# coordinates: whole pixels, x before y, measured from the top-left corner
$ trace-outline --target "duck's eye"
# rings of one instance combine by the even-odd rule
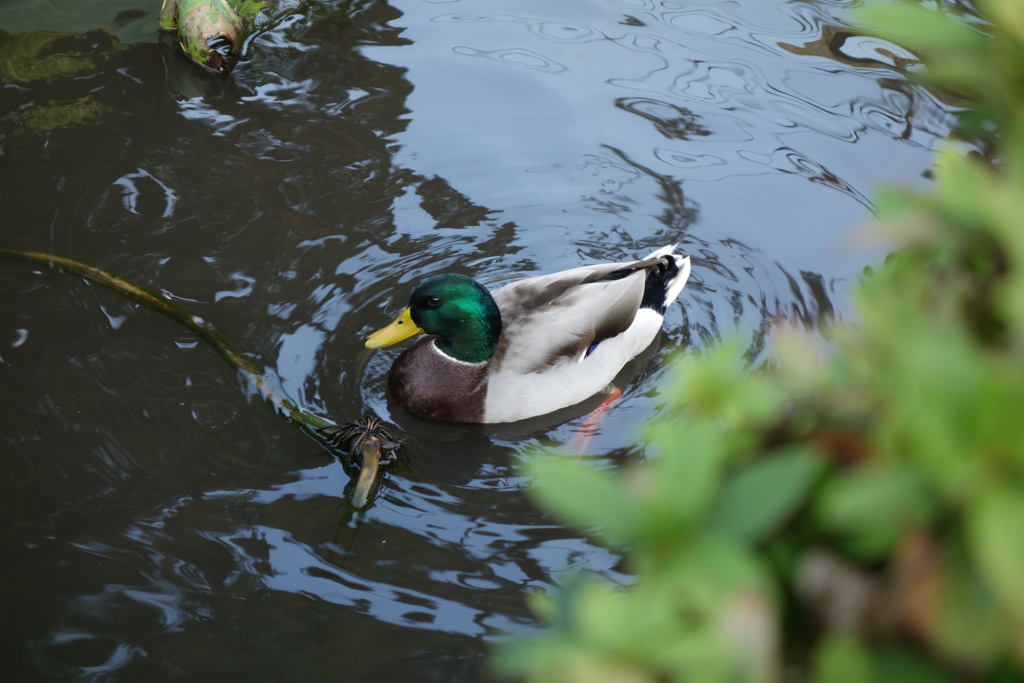
[[[438,308],[442,302],[440,298],[436,296],[429,296],[426,300],[426,305],[431,308]]]

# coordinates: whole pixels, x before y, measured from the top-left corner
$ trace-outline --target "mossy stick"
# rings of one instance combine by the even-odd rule
[[[368,501],[379,472],[380,461],[393,459],[398,447],[397,442],[391,440],[379,421],[369,420],[340,427],[325,419],[303,410],[283,394],[275,378],[266,372],[229,337],[212,325],[163,295],[90,265],[71,259],[44,252],[0,248],[0,257],[8,258],[58,268],[100,284],[166,316],[197,335],[207,343],[244,377],[260,397],[280,414],[329,447],[336,448],[343,442],[359,436],[364,425],[367,437],[371,434],[383,435],[388,448],[382,450],[380,439],[376,436],[367,440],[359,439],[357,444],[348,449],[361,458],[361,470],[352,496],[355,507],[363,507]]]

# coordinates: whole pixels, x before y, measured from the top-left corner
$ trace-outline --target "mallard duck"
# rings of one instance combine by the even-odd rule
[[[676,245],[669,245],[636,262],[591,265],[513,282],[491,292],[466,275],[444,274],[425,278],[412,292],[408,307],[389,325],[373,333],[365,342],[368,349],[384,348],[422,332],[428,334],[398,356],[389,372],[388,385],[392,397],[415,417],[432,422],[503,423],[539,416],[576,404],[604,390],[626,363],[651,344],[661,327],[666,306],[677,298],[690,275],[690,260],[673,253]]]

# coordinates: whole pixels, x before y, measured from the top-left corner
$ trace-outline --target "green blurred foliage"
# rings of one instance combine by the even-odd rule
[[[665,391],[666,407],[647,435],[648,458],[623,468],[550,454],[536,456],[525,466],[540,506],[622,553],[635,582],[624,587],[596,577],[578,576],[550,594],[531,596],[532,608],[550,627],[541,637],[504,644],[494,657],[497,670],[538,683],[713,681],[1009,681],[1024,678],[1024,297],[1024,4],[1019,0],[978,0],[975,10],[952,2],[872,5],[858,15],[871,33],[890,39],[922,57],[912,74],[923,86],[953,92],[970,104],[961,131],[988,154],[966,154],[952,143],[937,155],[932,193],[888,189],[880,199],[880,221],[901,247],[857,285],[857,322],[828,330],[832,345],[826,355],[804,331],[785,328],[773,333],[771,360],[762,368],[748,368],[742,344],[728,340],[705,354],[682,356]]]

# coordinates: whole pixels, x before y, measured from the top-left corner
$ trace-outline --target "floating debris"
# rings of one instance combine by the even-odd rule
[[[339,426],[332,425],[319,428],[317,432],[326,443],[347,453],[347,458],[341,459],[345,465],[354,475],[358,472],[352,495],[352,505],[357,508],[365,507],[370,500],[380,476],[380,468],[394,463],[397,459],[401,443],[391,435],[381,420],[372,416],[363,416],[359,420]]]

